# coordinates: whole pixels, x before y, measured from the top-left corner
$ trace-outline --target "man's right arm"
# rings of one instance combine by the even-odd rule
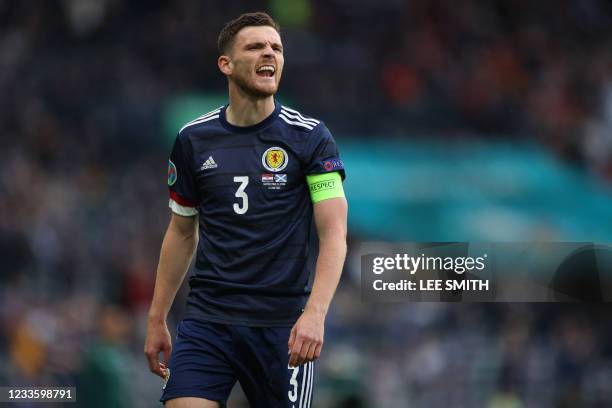
[[[153,298],[148,317],[147,332],[144,350],[148,360],[151,371],[163,378],[168,362],[171,351],[171,340],[166,321],[168,313],[178,290],[185,276],[198,242],[198,216],[185,217],[173,213],[162,244]],[[160,351],[164,354],[163,364],[159,360]]]

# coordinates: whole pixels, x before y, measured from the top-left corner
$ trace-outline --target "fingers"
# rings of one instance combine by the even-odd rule
[[[290,351],[289,366],[291,367],[295,367],[301,364],[300,360],[300,356],[301,350],[303,346],[303,340],[301,336],[297,335],[296,334],[296,338]]]
[[[158,357],[159,351],[152,347],[146,347],[145,350],[145,354],[147,358],[149,366],[150,371],[155,374],[163,378],[164,374],[163,373],[162,363],[160,363]]]
[[[294,342],[293,346],[290,351],[289,366],[292,367],[298,366],[316,359],[320,356],[323,341],[306,335],[302,335],[298,333]]]
[[[324,343],[321,343],[316,346],[314,354],[314,358],[315,360],[319,358],[320,356],[323,344]]]
[[[172,347],[170,342],[163,342],[153,346],[145,345],[145,354],[147,358],[149,366],[150,371],[155,374],[162,378],[166,377],[165,376],[165,371],[168,366],[169,358],[171,353]],[[163,362],[159,362],[159,354],[161,351],[163,354]]]
[[[290,333],[290,336],[288,342],[289,352],[291,352],[292,347],[295,340],[296,329],[294,325]]]
[[[315,342],[311,342],[307,352],[306,355],[304,363],[305,362],[309,362],[314,360],[314,356],[317,345]]]
[[[164,322],[148,323],[146,340],[145,341],[144,352],[148,361],[150,371],[160,377],[164,379],[166,370],[168,366],[170,356],[172,348],[171,338],[166,325],[165,320]],[[163,353],[163,363],[160,359],[159,352]]]

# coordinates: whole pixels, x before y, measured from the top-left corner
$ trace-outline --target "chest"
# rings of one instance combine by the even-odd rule
[[[202,144],[194,151],[193,163],[197,186],[202,202],[207,209],[215,212],[225,208],[232,214],[238,214],[284,207],[288,207],[297,197],[307,191],[302,159],[300,155],[300,146],[271,136],[261,137],[228,137],[217,143]]]

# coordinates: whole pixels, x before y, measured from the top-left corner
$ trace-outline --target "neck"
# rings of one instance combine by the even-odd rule
[[[272,95],[265,97],[256,97],[247,95],[235,86],[230,86],[229,99],[229,105],[226,110],[226,120],[231,124],[237,126],[249,126],[254,125],[262,121],[270,115],[275,109],[274,99]]]

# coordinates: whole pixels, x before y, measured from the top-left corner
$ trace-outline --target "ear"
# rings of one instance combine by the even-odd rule
[[[220,70],[224,75],[228,76],[232,74],[233,69],[233,65],[230,58],[226,55],[223,55],[218,58],[218,66]]]

